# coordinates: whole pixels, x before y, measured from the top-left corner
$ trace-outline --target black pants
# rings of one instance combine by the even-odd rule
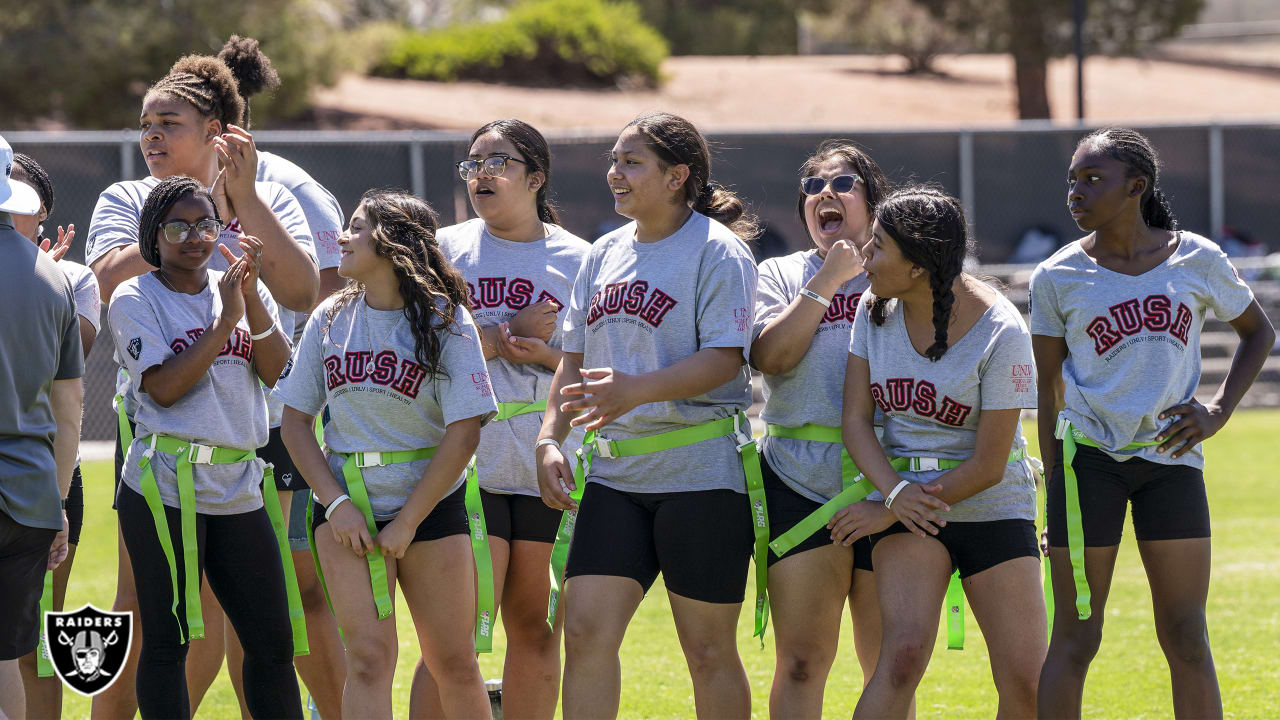
[[[199,565],[244,647],[243,677],[246,704],[254,718],[302,718],[301,702],[293,664],[293,648],[282,566],[267,514],[262,508],[248,513],[232,515],[196,515]],[[142,718],[190,718],[190,707],[185,678],[185,662],[189,644],[179,642],[179,622],[183,636],[187,634],[183,552],[179,510],[165,506],[165,511],[177,566],[179,598],[176,620],[172,612],[173,595],[168,562],[157,537],[155,524],[144,498],[127,486],[120,487],[118,509],[123,536],[132,563],[141,616],[142,644],[137,676],[137,698]]]

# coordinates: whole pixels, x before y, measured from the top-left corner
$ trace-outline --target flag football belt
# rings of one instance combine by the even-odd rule
[[[597,454],[603,458],[617,458],[642,455],[689,445],[715,438],[729,436],[734,439],[744,473],[753,529],[756,590],[754,635],[763,638],[768,619],[767,573],[768,517],[759,456],[755,442],[751,435],[749,421],[743,412],[731,417],[723,418],[699,425],[645,437],[614,441],[589,430],[581,447],[578,451],[574,474],[575,487],[569,495],[575,504],[580,502],[591,467],[592,457]],[[551,560],[551,587],[548,605],[547,622],[553,626],[563,585],[565,567],[577,515],[576,511],[569,510],[564,512],[556,537]]]
[[[150,459],[158,452],[177,457],[176,472],[184,566],[183,595],[186,607],[188,637],[184,638],[179,620],[179,642],[205,637],[200,592],[193,465],[224,465],[244,463],[257,459],[256,451],[208,446],[167,436],[153,434],[141,440],[148,445],[139,462],[142,494],[152,515],[160,545],[168,561],[173,593],[172,611],[176,620],[179,597],[176,558],[164,509]],[[304,615],[287,537],[287,527],[282,516],[272,468],[269,464],[264,472],[262,493],[264,506],[277,541],[277,548],[281,555],[295,654],[307,654],[308,648]]]
[[[821,442],[841,445],[841,477],[843,489],[835,496],[769,544],[775,555],[781,557],[825,526],[838,511],[863,499],[875,489],[872,484],[860,475],[843,444],[840,428],[813,424],[808,424],[798,427],[786,427],[768,423],[765,433],[770,436],[815,442]]]
[[[507,420],[517,416],[538,412],[545,412],[547,403],[546,399],[529,403],[513,402],[497,402],[498,412],[493,420],[500,421]]]
[[[1059,416],[1054,436],[1062,440],[1066,520],[1069,554],[1075,590],[1078,619],[1085,620],[1091,617],[1091,594],[1085,570],[1084,537],[1077,476],[1073,466],[1078,444],[1103,449],[1097,442],[1089,438],[1064,417]],[[1159,445],[1159,441],[1132,442],[1118,450],[1126,451]]]
[[[493,572],[474,456],[467,465],[464,498],[477,577],[477,612],[475,642],[477,652],[491,652],[493,627],[495,622]],[[432,458],[438,447],[430,447],[416,450],[342,453],[330,450],[335,455],[344,458],[343,473],[351,503],[363,514],[370,537],[376,537],[377,530],[368,493],[363,478],[362,468],[387,466]],[[389,617],[393,609],[382,551],[376,546],[366,553],[372,592],[379,620]],[[317,574],[331,610],[332,605],[315,547],[313,523],[313,505],[308,503],[306,527]]]

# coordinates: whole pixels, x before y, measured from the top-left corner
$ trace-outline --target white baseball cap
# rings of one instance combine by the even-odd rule
[[[39,212],[41,205],[40,199],[35,190],[26,184],[12,180],[11,176],[14,165],[14,153],[11,147],[4,138],[0,136],[0,165],[3,169],[3,176],[0,176],[0,212],[22,215],[34,215]]]

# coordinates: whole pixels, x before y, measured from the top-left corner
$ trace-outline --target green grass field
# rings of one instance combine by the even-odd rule
[[[1209,496],[1213,515],[1215,562],[1208,610],[1211,638],[1228,718],[1280,718],[1280,663],[1274,654],[1280,646],[1280,574],[1280,497],[1270,483],[1277,481],[1271,463],[1280,459],[1276,445],[1280,411],[1241,411],[1224,432],[1207,443]],[[1106,635],[1086,688],[1084,716],[1115,718],[1163,718],[1172,716],[1167,670],[1154,633],[1146,580],[1132,540],[1131,527],[1127,527],[1107,614]],[[630,628],[622,651],[623,675],[622,717],[630,718],[687,718],[693,715],[692,689],[676,638],[665,593],[657,586],[645,601]],[[996,700],[981,632],[970,619],[965,652],[947,651],[941,638],[918,694],[919,717],[986,718],[994,714]],[[85,466],[86,520],[66,604],[71,610],[87,602],[106,609],[113,600],[116,568],[115,518],[110,509],[111,463],[97,462]],[[746,606],[739,626],[740,648],[751,681],[754,716],[765,717],[774,661],[771,633],[763,651],[750,636],[750,610]],[[862,680],[849,634],[845,634],[827,687],[825,715],[835,718],[850,716]],[[406,716],[411,675],[419,651],[408,614],[402,603],[397,612],[401,649],[393,693],[398,716]],[[239,710],[224,668],[198,712],[201,718],[236,718]],[[500,675],[504,639],[499,629],[494,653],[480,659],[486,678]],[[88,717],[89,700],[67,690],[65,704],[66,718]],[[1023,429],[1033,446],[1036,438],[1033,423]],[[849,633],[847,619],[841,633]]]

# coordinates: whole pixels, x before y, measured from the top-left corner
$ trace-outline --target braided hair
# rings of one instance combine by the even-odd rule
[[[160,227],[173,205],[188,197],[198,197],[206,199],[213,208],[215,219],[222,220],[218,214],[217,206],[208,190],[199,181],[187,176],[172,176],[163,179],[152,189],[146,200],[142,209],[139,224],[138,246],[141,257],[152,266],[160,268],[161,262],[158,246],[158,236]]]
[[[868,153],[851,140],[829,139],[821,142],[812,154],[804,161],[799,170],[799,177],[803,178],[811,175],[825,162],[832,159],[837,159],[850,166],[859,177],[864,186],[864,195],[869,216],[884,196],[892,189],[892,185],[880,167]],[[803,227],[809,232],[804,208],[807,197],[802,191],[798,191],[797,212]]]
[[[258,40],[233,34],[219,52],[217,56],[230,70],[238,85],[238,91],[244,102],[243,123],[235,123],[248,130],[250,122],[250,98],[265,89],[274,90],[280,86],[280,77],[267,56],[260,50]]]
[[[1159,186],[1160,159],[1147,137],[1135,130],[1121,127],[1106,127],[1094,131],[1083,137],[1076,146],[1077,150],[1087,144],[1126,166],[1126,178],[1145,177],[1148,182],[1141,199],[1140,206],[1143,221],[1149,227],[1173,231],[1177,229],[1177,222],[1167,198]]]
[[[971,249],[972,242],[963,210],[958,200],[935,186],[916,186],[895,191],[875,207],[875,219],[899,247],[905,259],[928,272],[933,298],[933,322],[936,341],[924,352],[931,361],[938,361],[948,350],[948,328],[955,298],[953,290],[954,281],[961,275],[965,256]],[[870,317],[878,327],[886,320],[887,298],[875,298],[870,309]]]
[[[484,134],[495,133],[512,144],[525,160],[526,173],[539,171],[544,174],[544,180],[536,194],[537,213],[540,221],[559,225],[560,219],[557,210],[549,198],[549,192],[551,173],[551,154],[549,146],[543,135],[536,128],[518,119],[505,119],[491,122],[476,130],[471,137],[471,145]]]
[[[459,336],[454,315],[458,307],[468,308],[466,284],[462,276],[445,258],[436,237],[439,220],[437,213],[428,203],[404,191],[374,189],[367,191],[360,200],[370,224],[374,253],[391,261],[401,297],[406,302],[403,310],[415,340],[415,357],[433,379],[441,375],[448,376],[447,370],[441,365],[442,343],[436,331],[443,330]],[[326,335],[338,312],[366,291],[363,283],[351,282],[338,292],[326,312]]]
[[[30,183],[34,185],[44,210],[47,215],[51,214],[54,206],[54,189],[50,177],[34,158],[22,153],[16,153],[13,158],[14,164],[20,168],[25,174]]]
[[[690,173],[683,186],[685,200],[696,211],[722,223],[743,240],[752,240],[762,232],[754,215],[750,214],[742,200],[734,193],[710,181],[711,159],[707,142],[694,125],[684,118],[665,112],[653,112],[641,115],[630,122],[624,129],[634,127],[646,137],[649,145],[665,168],[684,163],[689,169]]]
[[[229,124],[241,125],[245,116],[245,101],[240,93],[236,78],[226,63],[216,57],[196,55],[189,55],[181,58],[173,65],[166,76],[157,82],[149,89],[148,94],[163,94],[188,102],[202,115],[219,120],[224,131]]]

